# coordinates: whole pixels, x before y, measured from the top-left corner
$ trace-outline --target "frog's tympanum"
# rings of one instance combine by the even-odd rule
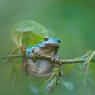
[[[28,61],[27,68],[26,68],[29,75],[34,75],[40,77],[47,77],[51,76],[52,72],[52,70],[54,66],[53,62],[56,58],[58,58],[57,54],[60,42],[61,41],[57,38],[45,38],[45,40],[41,42],[34,46],[27,48],[26,49],[26,56],[31,57],[27,59],[29,60]],[[51,56],[52,59],[52,61],[47,61],[49,60],[43,59],[39,59],[33,58],[34,53],[35,54],[37,55],[41,56],[39,55],[44,56]]]

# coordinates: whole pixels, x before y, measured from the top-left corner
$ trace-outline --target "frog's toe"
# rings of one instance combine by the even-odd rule
[[[52,62],[56,63],[58,61],[59,57],[60,56],[53,56],[51,59]]]
[[[35,56],[32,52],[31,55],[30,55],[32,59],[35,59]]]
[[[51,62],[55,63],[56,62],[56,58],[54,57],[52,57],[51,60]]]

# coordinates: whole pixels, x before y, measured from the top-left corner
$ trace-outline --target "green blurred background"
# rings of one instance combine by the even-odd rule
[[[95,49],[95,4],[95,0],[0,0],[0,55],[5,55],[10,53],[12,48],[11,47],[11,41],[10,32],[12,28],[12,26],[18,22],[26,20],[34,20],[42,24],[48,29],[52,31],[54,31],[55,35],[61,39],[61,43],[59,53],[60,57],[64,59],[72,58],[83,55],[86,51]],[[22,71],[17,71],[18,73],[18,77],[16,81],[17,86],[15,83],[14,78],[10,79],[8,75],[8,70],[9,64],[4,64],[0,64],[0,95],[13,95],[11,94],[18,95],[48,95],[48,93],[42,90],[44,90],[41,84],[45,84],[36,79],[28,78],[19,73]],[[92,63],[90,67],[90,71],[91,71],[89,74],[90,82],[84,85],[83,82],[82,77],[78,70],[78,65],[76,66],[71,66],[71,65],[65,68],[64,69],[64,78],[65,80],[73,82],[75,86],[75,90],[68,90],[60,86],[50,95],[94,95],[95,91],[95,65]],[[2,61],[0,61],[0,63],[2,63]]]

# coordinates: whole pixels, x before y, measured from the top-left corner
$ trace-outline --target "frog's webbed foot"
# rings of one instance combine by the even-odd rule
[[[33,49],[30,55],[32,59],[33,59],[37,58],[34,56],[37,55],[37,51],[36,53],[35,49]]]
[[[57,63],[57,62],[59,58],[59,56],[57,55],[53,56],[52,56],[51,60],[53,63]]]
[[[31,55],[30,55],[32,59],[35,59],[35,53],[31,53]]]
[[[35,49],[31,48],[33,49],[30,48],[28,49],[26,49],[26,56],[31,58],[34,59],[35,59]]]

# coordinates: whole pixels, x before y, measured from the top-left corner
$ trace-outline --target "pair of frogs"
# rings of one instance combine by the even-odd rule
[[[52,71],[55,66],[54,62],[55,62],[56,59],[58,59],[58,55],[57,55],[60,42],[60,39],[56,38],[45,38],[44,41],[41,42],[34,46],[26,48],[25,52],[27,57],[29,57],[27,61],[28,61],[25,65],[24,63],[27,72],[29,75],[33,75],[39,77],[50,77],[52,75]],[[45,56],[49,56],[51,57],[51,61],[49,61],[45,59],[39,59],[33,58],[33,54],[34,56],[35,54],[41,56],[39,55]]]

